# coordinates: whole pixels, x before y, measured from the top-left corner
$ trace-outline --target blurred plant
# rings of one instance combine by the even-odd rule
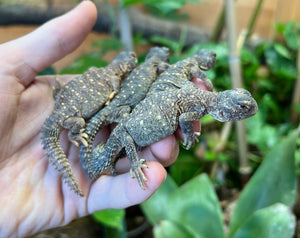
[[[272,149],[263,163],[256,172],[243,191],[237,201],[231,217],[230,225],[228,234],[224,231],[224,227],[221,210],[213,187],[206,174],[195,177],[179,188],[170,176],[152,197],[141,205],[145,214],[154,227],[153,232],[155,237],[251,237],[273,237],[293,237],[296,224],[295,218],[290,209],[295,201],[297,185],[297,178],[295,170],[295,146],[299,131],[295,130]]]
[[[125,7],[135,4],[139,4],[138,3],[142,4],[151,11],[151,13],[157,16],[165,17],[171,19],[181,19],[179,20],[185,19],[189,16],[185,15],[178,15],[178,14],[177,10],[181,9],[186,3],[192,3],[196,4],[199,3],[199,0],[147,0],[123,0],[122,2],[122,6]]]
[[[103,67],[107,65],[108,63],[107,61],[103,60],[104,55],[109,52],[114,51],[119,52],[122,48],[122,44],[120,40],[115,38],[110,38],[108,39],[102,39],[93,43],[92,46],[94,48],[93,52],[87,54],[82,56],[77,59],[70,65],[59,72],[61,74],[81,74],[87,70],[89,68],[93,66],[98,67]]]
[[[107,237],[124,238],[128,236],[126,236],[125,215],[125,210],[123,209],[105,209],[107,210],[103,210],[93,213],[92,216],[93,218],[102,225],[103,231],[103,237]]]

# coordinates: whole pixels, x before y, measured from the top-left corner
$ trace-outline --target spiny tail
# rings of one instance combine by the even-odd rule
[[[86,127],[85,132],[88,136],[87,143],[88,141],[88,146],[86,146],[81,143],[80,146],[80,158],[83,169],[87,175],[88,173],[89,175],[88,171],[87,164],[90,159],[91,156],[93,143],[96,135],[100,129],[106,125],[106,121],[107,115],[106,111],[102,109],[101,111],[100,111],[91,118]]]
[[[62,129],[50,116],[45,122],[42,128],[42,143],[45,150],[49,159],[49,161],[62,176],[63,180],[70,188],[72,190],[78,195],[83,196],[83,194],[80,189],[75,177],[72,171],[71,166],[66,156],[63,151],[59,141],[59,136]]]

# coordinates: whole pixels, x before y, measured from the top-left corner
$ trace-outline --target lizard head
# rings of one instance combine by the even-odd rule
[[[169,54],[170,56],[169,48],[165,47],[152,47],[148,53],[146,57],[146,61],[147,60],[150,58],[154,57],[159,59],[160,61],[169,62]]]
[[[131,51],[122,51],[124,52],[120,52],[112,61],[111,64],[114,68],[116,70],[116,74],[122,74],[122,75],[130,72],[136,67],[137,63],[137,57],[135,53]]]
[[[212,51],[204,49],[200,49],[202,50],[197,51],[192,57],[196,60],[198,65],[200,69],[206,71],[210,69],[215,65],[216,59],[216,53],[215,53]]]
[[[247,90],[239,88],[235,88],[237,89],[228,90],[221,92],[217,94],[216,106],[211,108],[209,113],[213,118],[222,122],[227,121],[235,121],[244,119],[252,116],[256,114],[258,108],[257,104],[255,100]]]

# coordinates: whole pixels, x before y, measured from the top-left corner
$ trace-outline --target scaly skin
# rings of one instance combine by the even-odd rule
[[[86,139],[87,135],[84,132],[85,120],[92,116],[105,104],[109,102],[115,94],[119,91],[121,79],[127,75],[136,65],[137,61],[135,53],[131,52],[120,52],[112,61],[109,65],[103,68],[97,68],[93,67],[83,74],[63,86],[55,95],[55,103],[53,113],[46,120],[42,128],[42,143],[49,158],[49,161],[63,177],[64,182],[76,193],[81,196],[83,195],[73,174],[69,163],[60,145],[59,136],[63,128],[69,129],[69,140],[78,146],[78,141],[87,145]]]
[[[133,70],[127,78],[122,83],[120,92],[114,97],[110,104],[102,109],[90,119],[86,127],[85,133],[88,135],[88,146],[84,146],[83,142],[80,146],[80,155],[83,168],[87,173],[86,162],[89,158],[92,151],[92,147],[95,136],[98,131],[105,126],[114,122],[119,122],[128,115],[132,109],[142,100],[144,99],[151,85],[155,81],[159,74],[166,70],[170,66],[168,65],[169,55],[169,49],[165,47],[152,47],[146,57],[145,62]]]
[[[147,97],[160,92],[171,90],[177,90],[187,83],[193,85],[190,81],[195,77],[201,79],[205,84],[208,90],[212,91],[213,86],[209,79],[208,80],[206,76],[202,70],[206,71],[210,69],[214,66],[216,59],[216,54],[210,50],[202,49],[191,56],[174,64],[169,66],[168,69],[161,73],[151,86],[147,94]],[[84,163],[83,164],[84,170],[87,171],[86,164],[90,164],[90,162],[86,162],[89,158],[91,151],[92,146],[90,142],[87,148],[80,149],[83,152],[87,151],[87,153],[81,153],[81,157]],[[94,156],[100,153],[101,149],[104,146],[100,144],[95,148],[97,148],[95,152],[93,152]],[[105,108],[98,113],[104,114]],[[129,88],[125,88],[130,92],[133,91]],[[94,117],[89,124],[92,124],[94,120]],[[138,87],[133,87],[134,89],[138,89]],[[137,104],[139,101],[135,99]],[[127,110],[128,113],[130,110]],[[91,168],[90,171],[93,171]],[[93,174],[93,172],[89,173]]]
[[[210,69],[215,65],[216,59],[216,54],[209,50],[201,49],[191,56],[183,60],[171,65],[166,71],[161,74],[153,84],[149,90],[148,95],[151,95],[159,92],[176,89],[180,88],[194,77],[202,80],[205,84],[209,91],[212,91],[213,87],[212,83],[205,75],[202,70],[206,71]]]
[[[94,149],[93,153],[89,162],[88,169],[89,176],[92,178],[99,176],[105,169],[109,168],[112,173],[115,174],[114,163],[122,149],[125,148],[126,153],[131,163],[131,174],[135,176],[140,184],[141,188],[145,188],[144,184],[147,180],[141,168],[146,168],[145,160],[138,157],[137,148],[147,146],[162,139],[167,136],[174,133],[178,126],[180,126],[184,136],[184,144],[188,150],[197,140],[198,133],[193,132],[192,121],[197,121],[205,115],[209,114],[215,119],[223,122],[240,120],[254,115],[257,111],[257,104],[249,92],[243,89],[235,89],[217,93],[212,92],[196,88],[190,84],[185,84],[181,89],[162,92],[147,96],[141,103],[137,105],[129,116],[122,120],[112,132],[106,144],[103,148],[98,147]]]

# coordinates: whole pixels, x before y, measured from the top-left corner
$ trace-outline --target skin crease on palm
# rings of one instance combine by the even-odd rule
[[[123,208],[143,202],[155,192],[167,176],[164,167],[172,164],[177,158],[179,150],[177,140],[182,138],[180,131],[146,148],[141,152],[141,156],[147,160],[148,169],[143,170],[148,179],[146,190],[142,190],[135,179],[130,178],[129,171],[129,163],[122,159],[117,165],[117,170],[125,172],[115,177],[104,175],[95,181],[91,181],[84,173],[80,165],[78,148],[74,147],[67,139],[67,134],[65,130],[61,136],[61,143],[71,163],[73,170],[86,197],[81,198],[71,191],[62,181],[60,176],[49,164],[42,147],[40,131],[43,123],[53,110],[54,102],[51,91],[56,76],[43,76],[37,77],[36,74],[71,52],[80,45],[95,24],[97,12],[93,3],[89,1],[84,1],[68,13],[45,24],[30,34],[10,42],[0,45],[0,95],[1,99],[0,110],[0,194],[0,237],[18,237],[33,234],[42,230],[64,225],[77,218],[107,208]],[[66,82],[71,80],[75,75],[60,76],[60,80]],[[110,129],[104,128],[100,137],[107,137]],[[204,84],[198,79],[192,80],[201,88],[205,88]],[[200,123],[195,123],[195,131],[200,131]]]

